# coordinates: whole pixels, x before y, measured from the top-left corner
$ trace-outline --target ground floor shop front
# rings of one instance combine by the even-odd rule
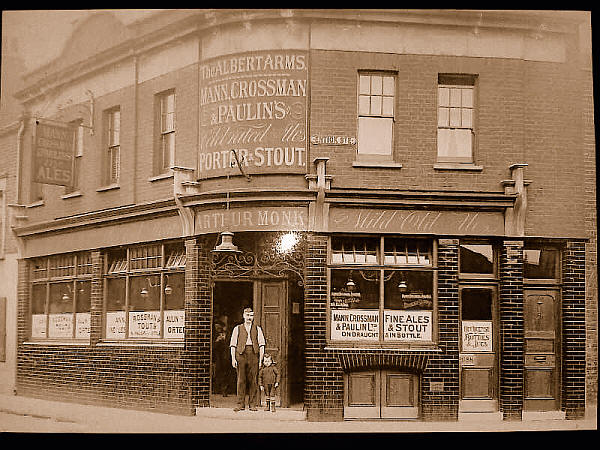
[[[243,307],[252,306],[266,337],[266,351],[274,356],[282,375],[277,402],[280,407],[305,408],[309,421],[367,419],[458,420],[461,414],[496,413],[511,421],[530,411],[559,411],[571,420],[585,414],[585,242],[577,239],[506,238],[494,230],[503,221],[501,214],[491,215],[454,212],[332,207],[328,214],[331,227],[324,231],[286,229],[283,222],[309,224],[301,211],[273,208],[269,213],[280,229],[244,229],[241,219],[233,235],[213,231],[181,238],[177,215],[146,220],[147,236],[120,227],[120,234],[105,233],[91,242],[85,233],[73,236],[71,253],[49,251],[60,246],[49,237],[46,241],[31,240],[32,256],[19,261],[17,370],[16,388],[19,395],[136,409],[146,409],[190,415],[199,407],[230,407],[236,391],[229,353],[229,337],[233,326],[241,322]],[[235,248],[216,252],[225,237]],[[254,217],[240,209],[238,218]]]

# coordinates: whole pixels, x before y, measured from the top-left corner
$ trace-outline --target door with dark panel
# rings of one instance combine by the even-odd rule
[[[257,281],[258,301],[260,324],[264,332],[266,343],[265,352],[270,354],[276,362],[281,375],[281,380],[279,388],[279,402],[280,406],[287,407],[289,403],[287,376],[288,369],[287,364],[287,331],[288,327],[287,318],[287,283],[284,281],[269,281]]]
[[[535,290],[531,289],[524,292],[524,322],[525,354],[524,387],[525,391],[524,402],[524,410],[533,411],[550,411],[559,409],[560,375],[558,327],[559,322],[558,291],[547,289]]]
[[[498,344],[497,333],[497,318],[496,291],[494,286],[461,286],[460,291],[461,318],[459,363],[460,369],[460,394],[459,411],[464,412],[493,412],[498,410],[497,389],[498,382],[497,367]]]

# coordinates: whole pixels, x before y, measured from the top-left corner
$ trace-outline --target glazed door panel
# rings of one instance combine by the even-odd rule
[[[525,358],[524,379],[524,410],[533,411],[550,411],[559,409],[559,399],[560,385],[558,335],[559,314],[558,291],[547,289],[539,290],[532,289],[524,291]]]
[[[260,312],[260,326],[262,327],[266,341],[265,352],[273,356],[281,375],[281,380],[279,388],[280,405],[284,407],[288,406],[287,362],[287,311],[286,307],[287,303],[287,285],[285,281],[257,281],[258,303],[257,307]]]

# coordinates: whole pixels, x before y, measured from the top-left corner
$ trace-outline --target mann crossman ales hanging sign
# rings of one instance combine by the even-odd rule
[[[33,181],[39,183],[66,186],[71,186],[73,182],[75,142],[76,134],[76,128],[67,124],[63,124],[55,122],[48,122],[40,119],[35,119],[33,129]]]

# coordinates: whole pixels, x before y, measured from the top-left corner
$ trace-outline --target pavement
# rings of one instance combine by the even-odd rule
[[[244,410],[236,413],[230,408],[198,408],[196,416],[185,416],[52,401],[13,395],[0,395],[0,432],[23,432],[23,428],[11,429],[11,422],[6,417],[36,419],[46,418],[74,433],[201,433],[217,435],[243,433],[390,433],[485,432],[520,431],[556,431],[597,430],[596,408],[588,409],[585,419],[575,420],[565,420],[560,414],[528,415],[521,421],[503,421],[500,414],[484,415],[479,414],[468,417],[461,416],[458,422],[378,421],[307,422],[305,411],[297,408],[278,408],[276,412]],[[30,432],[44,432],[44,429],[34,429]]]

